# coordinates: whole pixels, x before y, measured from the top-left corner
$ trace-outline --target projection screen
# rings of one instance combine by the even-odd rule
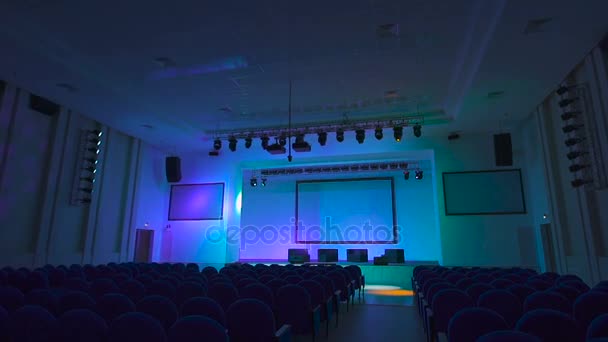
[[[172,185],[169,208],[169,215],[168,219],[172,221],[187,220],[221,220],[223,216],[224,183],[209,183],[205,184]]]
[[[394,188],[394,180],[391,176],[383,178],[368,178],[296,181],[296,242],[312,244],[392,244],[397,242]]]
[[[525,214],[526,210],[521,173],[521,169],[511,169],[509,170],[475,171],[465,172],[443,172],[443,178],[445,211],[446,215],[489,215],[512,214]]]

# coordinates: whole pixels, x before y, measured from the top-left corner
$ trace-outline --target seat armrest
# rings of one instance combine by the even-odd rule
[[[291,326],[286,324],[284,324],[280,329],[276,331],[275,336],[275,340],[278,342],[290,342],[291,340]]]
[[[320,329],[321,317],[321,307],[322,306],[318,305],[312,309],[311,315],[312,321],[313,333],[315,337]]]

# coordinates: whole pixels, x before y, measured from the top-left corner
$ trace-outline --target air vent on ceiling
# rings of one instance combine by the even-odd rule
[[[53,116],[59,113],[60,109],[59,105],[49,100],[39,96],[32,94],[30,94],[29,108],[35,111],[49,116]]]
[[[553,19],[549,17],[544,17],[546,18],[541,18],[535,19],[528,21],[528,22],[524,30],[524,34],[528,35],[531,34],[540,33],[545,31],[546,29],[547,24],[551,22]]]
[[[378,38],[391,38],[398,37],[399,35],[399,24],[381,24],[383,25],[378,25],[376,29],[376,34]]]
[[[165,57],[158,57],[154,59],[154,62],[157,64],[162,68],[167,68],[176,66],[176,63],[171,58]]]
[[[232,108],[228,106],[224,106],[224,107],[219,108],[220,111],[226,113],[232,113]]]
[[[60,83],[56,84],[57,87],[73,93],[78,91],[78,88],[70,84],[66,83]]]
[[[154,127],[153,125],[147,124],[142,124],[141,127],[149,129],[153,129]]]
[[[504,95],[504,91],[492,91],[487,94],[487,98],[490,99],[495,99],[500,98]]]

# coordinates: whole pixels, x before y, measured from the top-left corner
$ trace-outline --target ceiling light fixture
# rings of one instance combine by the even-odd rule
[[[219,139],[215,139],[213,145],[214,150],[218,151],[219,150],[221,149],[222,145],[222,141]]]
[[[249,149],[252,145],[252,138],[251,136],[247,136],[249,137],[245,138],[245,148]]]
[[[356,132],[356,139],[359,144],[362,144],[364,142],[365,138],[365,130],[363,129],[357,129]]]
[[[403,127],[401,126],[395,126],[394,128],[393,126],[394,139],[396,142],[400,142],[402,140],[403,134]]]
[[[230,137],[229,140],[229,149],[233,152],[235,152],[237,147],[237,139],[234,137]]]
[[[319,132],[318,135],[318,142],[321,146],[325,146],[327,141],[327,133],[325,132]]]
[[[421,170],[416,170],[415,173],[415,179],[419,180],[423,179],[423,171]]]
[[[267,135],[265,135],[261,137],[261,145],[264,150],[266,150],[268,146],[269,138]]]
[[[421,135],[421,130],[422,126],[419,124],[415,124],[413,127],[413,132],[415,137],[419,138]]]
[[[375,137],[377,140],[381,140],[383,137],[383,131],[382,127],[378,126],[377,126],[375,130]]]
[[[336,132],[336,140],[339,142],[343,142],[344,140],[344,130],[340,128]]]

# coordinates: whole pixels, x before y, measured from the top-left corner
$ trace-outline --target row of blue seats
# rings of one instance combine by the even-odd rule
[[[604,314],[608,314],[608,283],[599,283],[592,290],[576,275],[561,275],[550,272],[539,274],[532,270],[519,268],[503,269],[494,268],[430,267],[419,267],[414,270],[412,282],[429,341],[435,341],[439,333],[447,334],[449,341],[473,341],[489,332],[488,341],[510,340],[504,336],[512,335],[514,340],[523,339],[524,334],[529,333],[526,340],[537,341],[539,336],[544,340],[561,339],[572,341],[582,341],[587,338],[603,336]],[[556,324],[559,328],[550,328],[551,324]]]
[[[329,321],[335,313],[337,325],[339,301],[352,301],[356,289],[360,294],[364,278],[358,270],[352,267],[347,270],[340,267],[314,267],[231,265],[219,270],[207,267],[200,272],[195,264],[131,264],[88,265],[82,266],[78,265],[54,267],[49,265],[36,270],[3,268],[0,272],[0,306],[4,306],[9,318],[20,310],[28,318],[28,312],[44,310],[52,317],[73,317],[72,311],[77,310],[84,316],[98,315],[110,329],[118,317],[125,315],[131,318],[136,310],[141,321],[142,315],[147,315],[156,320],[169,336],[179,322],[187,317],[190,326],[201,320],[191,316],[202,316],[227,329],[232,340],[238,340],[237,334],[244,332],[244,340],[250,339],[258,332],[267,338],[284,338],[292,333],[303,333],[312,332],[313,339],[318,334],[319,322],[326,321],[329,333]],[[226,311],[226,316],[239,317],[237,313],[248,312],[257,318],[268,317],[265,321],[256,322],[250,318],[232,326],[240,329],[230,329],[227,318],[222,318]],[[274,325],[283,327],[275,332]]]

